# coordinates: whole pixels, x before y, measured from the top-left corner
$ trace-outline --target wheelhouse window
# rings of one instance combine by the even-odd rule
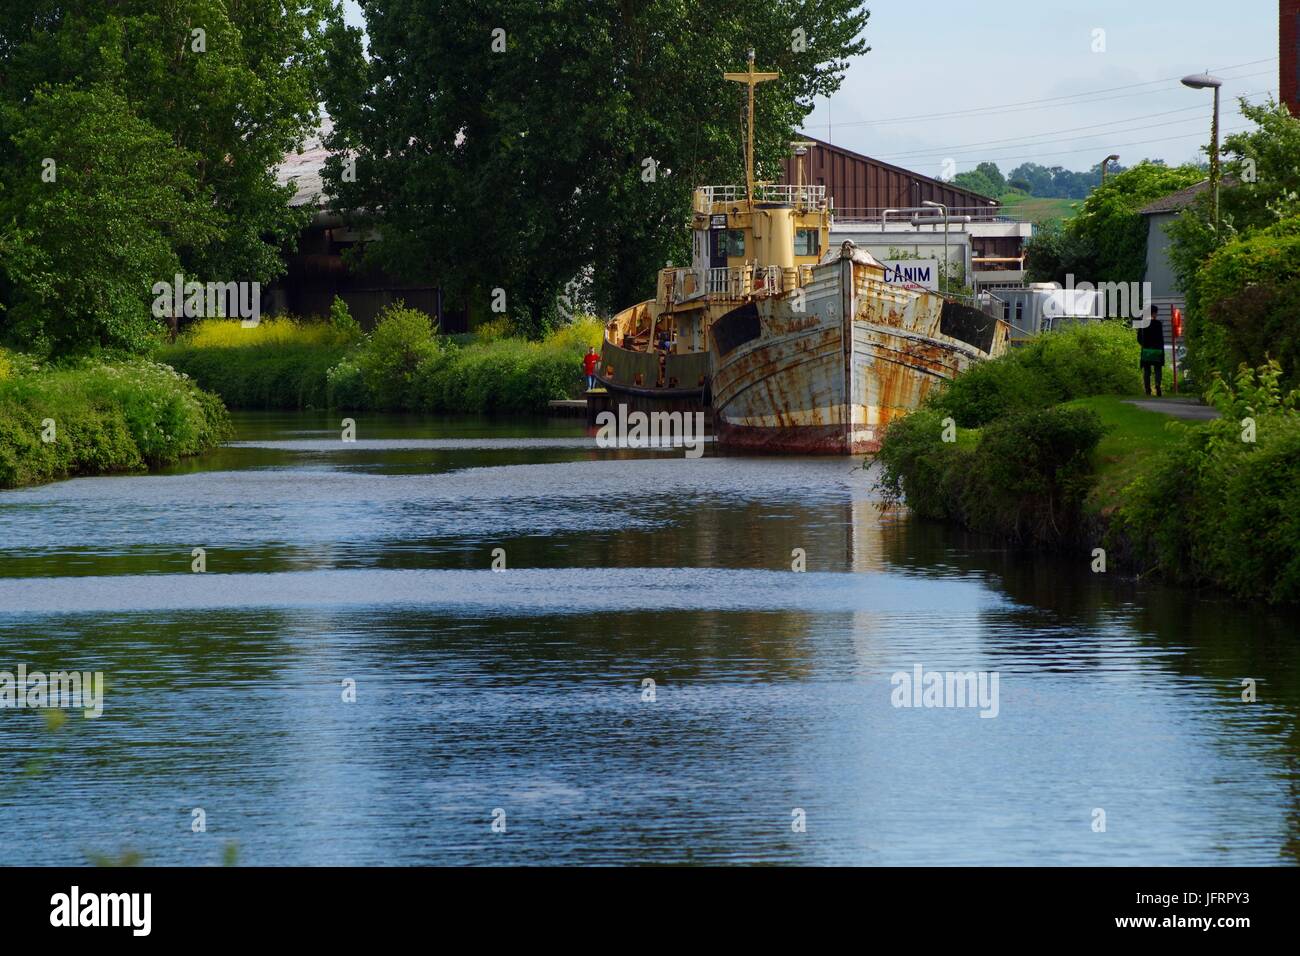
[[[727,230],[724,234],[722,239],[723,247],[727,256],[741,258],[745,257],[745,234],[743,230]]]
[[[819,241],[819,229],[799,229],[795,231],[794,248],[795,256],[815,256],[820,254]]]

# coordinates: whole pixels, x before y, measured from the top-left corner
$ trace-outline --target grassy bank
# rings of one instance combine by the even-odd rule
[[[1106,547],[1110,565],[1188,585],[1213,585],[1241,597],[1277,603],[1300,601],[1300,393],[1281,395],[1275,368],[1243,372],[1231,388],[1221,382],[1208,393],[1223,417],[1213,422],[1184,423],[1124,402],[1138,357],[1131,331],[1121,326],[1044,334],[1029,350],[986,363],[887,431],[881,451],[883,491],[921,516],[949,521],[1025,546],[1071,550],[1090,555],[1093,547]],[[1061,359],[1056,368],[1042,365],[1048,355]]]
[[[505,322],[493,323],[457,340],[436,334],[428,314],[398,306],[384,310],[374,330],[364,336],[338,308],[332,321],[315,323],[273,318],[247,330],[234,320],[204,321],[158,354],[159,359],[192,376],[199,384],[218,393],[231,407],[264,409],[335,408],[352,411],[364,410],[480,414],[535,414],[545,412],[550,400],[578,397],[583,389],[580,361],[587,348],[600,343],[601,327],[596,319],[579,319],[536,342],[511,335]]]
[[[1173,441],[1153,453],[1119,495],[1112,518],[1107,524],[1106,539],[1112,547],[1130,549],[1133,564],[1141,569],[1157,571],[1169,579],[1191,585],[1207,584],[1221,587],[1239,596],[1274,603],[1300,603],[1300,410],[1300,388],[1285,395],[1277,385],[1282,371],[1275,361],[1253,370],[1243,367],[1231,387],[1216,378],[1206,396],[1222,413],[1217,421],[1171,430]]]
[[[1104,430],[1096,448],[1093,460],[1095,477],[1085,503],[1087,510],[1093,514],[1108,513],[1120,499],[1123,490],[1139,476],[1156,455],[1175,449],[1188,428],[1199,427],[1163,414],[1142,409],[1119,396],[1100,396],[1070,401],[1063,407],[1085,409],[1096,415]]]
[[[155,358],[192,377],[201,387],[216,392],[229,407],[247,409],[291,409],[326,408],[329,404],[327,374],[360,338],[360,330],[323,322],[305,323],[287,318],[269,318],[248,329],[236,320],[210,320],[199,322],[173,344],[161,348]]]
[[[0,350],[0,487],[11,488],[79,475],[142,470],[167,465],[209,449],[229,435],[229,418],[220,400],[166,366],[139,359],[103,361],[87,359],[61,366],[41,366],[27,356]]]

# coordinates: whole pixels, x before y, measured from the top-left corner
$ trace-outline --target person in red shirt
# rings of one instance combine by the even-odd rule
[[[596,382],[596,371],[600,358],[593,346],[584,357],[583,360],[584,371],[587,378],[587,386],[588,390],[594,389]]]

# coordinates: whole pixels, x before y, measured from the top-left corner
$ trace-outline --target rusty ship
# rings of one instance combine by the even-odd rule
[[[887,423],[917,407],[927,394],[977,362],[1003,353],[1009,344],[1009,324],[960,299],[886,281],[884,265],[849,241],[829,249],[832,214],[823,186],[804,185],[802,157],[810,143],[792,143],[798,161],[796,184],[755,183],[753,167],[753,108],[755,87],[778,74],[755,72],[752,52],[746,72],[724,74],[750,88],[745,186],[702,186],[693,191],[691,266],[660,270],[655,298],[623,310],[606,325],[598,378],[606,406],[624,403],[646,411],[711,408],[715,438],[724,447],[797,454],[853,454],[875,452]]]

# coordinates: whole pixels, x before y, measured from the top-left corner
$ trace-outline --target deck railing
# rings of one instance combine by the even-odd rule
[[[753,272],[751,266],[733,268],[727,267],[709,269],[707,275],[707,291],[710,296],[740,299],[752,290]]]
[[[882,227],[888,224],[909,225],[914,215],[931,224],[930,219],[941,228],[943,224],[942,210],[932,207],[911,207],[889,208],[879,207],[853,208],[835,208],[835,219],[837,224],[862,223]],[[1011,214],[1001,207],[989,206],[960,207],[954,206],[947,209],[950,219],[969,215],[971,222],[992,223],[1025,223],[1031,221]]]
[[[678,304],[702,297],[724,301],[739,300],[751,295],[762,296],[776,294],[793,287],[807,285],[812,279],[813,265],[802,265],[788,270],[776,265],[758,267],[748,265],[740,267],[724,267],[699,270],[688,268],[669,268],[661,271],[661,293],[659,299],[661,305]]]
[[[779,202],[809,208],[820,208],[826,203],[826,187],[810,185],[769,184],[755,186],[755,200],[761,202]],[[714,203],[739,203],[746,199],[746,188],[741,185],[699,186],[695,192],[695,207],[697,212],[709,214]]]

